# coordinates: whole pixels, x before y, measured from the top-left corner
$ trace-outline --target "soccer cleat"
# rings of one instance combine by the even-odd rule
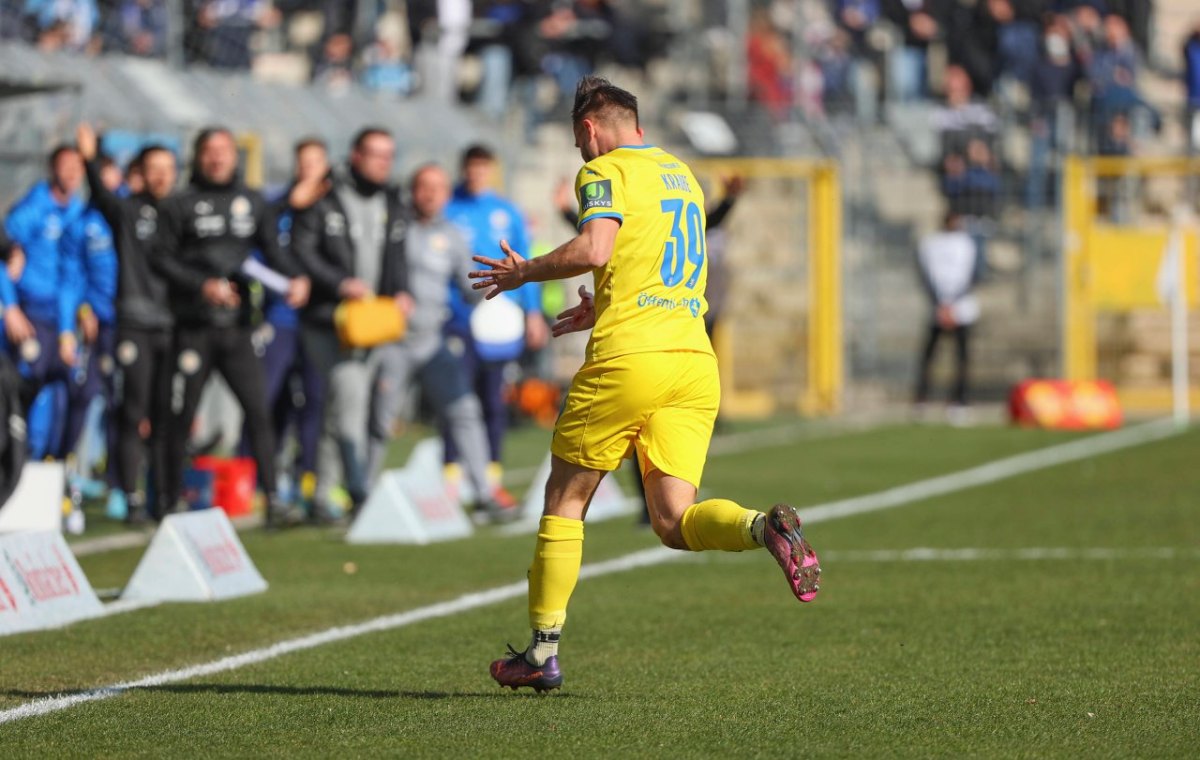
[[[527,686],[539,693],[560,688],[564,679],[557,663],[557,656],[550,656],[542,667],[533,665],[526,660],[524,651],[518,651],[508,644],[508,655],[491,663],[490,674],[501,687],[509,687],[515,691],[518,687]]]
[[[801,521],[794,508],[784,504],[776,504],[767,515],[764,536],[766,547],[782,568],[797,599],[802,602],[811,602],[819,590],[819,577],[821,572],[817,555],[803,536]]]

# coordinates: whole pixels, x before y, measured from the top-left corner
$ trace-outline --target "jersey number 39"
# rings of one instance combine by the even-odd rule
[[[685,265],[690,262],[693,268],[687,278],[685,285],[689,290],[695,287],[703,269],[706,252],[706,245],[704,231],[704,220],[700,208],[694,202],[686,202],[681,199],[666,199],[661,201],[661,209],[664,214],[673,214],[671,236],[665,243],[660,273],[664,286],[671,287],[684,281]]]

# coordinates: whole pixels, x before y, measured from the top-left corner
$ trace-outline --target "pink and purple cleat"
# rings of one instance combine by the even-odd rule
[[[812,602],[819,590],[820,565],[816,553],[804,537],[800,519],[794,508],[785,504],[776,504],[767,515],[764,536],[766,547],[783,569],[794,595],[800,602]]]
[[[501,687],[509,687],[515,691],[518,687],[528,686],[538,693],[560,688],[564,679],[557,661],[557,656],[550,656],[542,667],[533,665],[525,659],[525,652],[518,652],[509,645],[509,655],[492,662],[490,668],[490,674]]]

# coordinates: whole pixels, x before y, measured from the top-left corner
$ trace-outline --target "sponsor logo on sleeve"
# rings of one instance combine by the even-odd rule
[[[603,208],[612,209],[613,205],[611,180],[606,179],[584,184],[580,189],[580,212],[584,213],[593,209]]]

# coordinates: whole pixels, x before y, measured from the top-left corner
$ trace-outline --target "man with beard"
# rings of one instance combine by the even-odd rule
[[[279,250],[276,224],[260,194],[246,187],[238,176],[238,154],[233,134],[223,127],[203,130],[195,141],[190,186],[161,203],[158,241],[151,263],[166,280],[175,323],[174,375],[171,398],[171,424],[167,438],[165,490],[169,500],[180,496],[186,443],[203,387],[213,367],[220,372],[243,409],[260,487],[268,497],[267,522],[269,527],[296,521],[299,517],[275,498],[275,440],[266,398],[264,371],[253,342],[250,288],[252,279],[259,279],[265,287],[285,294],[289,306],[300,307],[308,300],[309,282]],[[260,250],[271,272],[248,261],[255,249]]]

